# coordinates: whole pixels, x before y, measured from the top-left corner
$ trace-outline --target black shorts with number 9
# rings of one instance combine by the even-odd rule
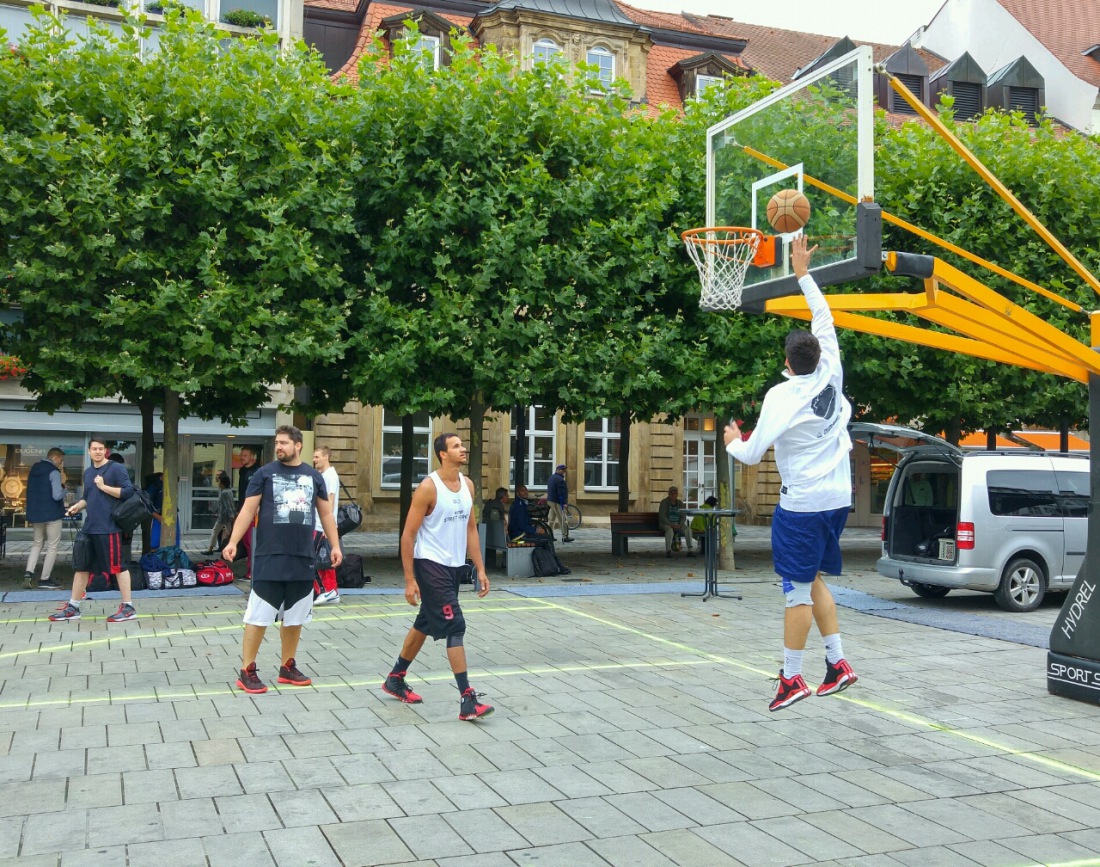
[[[458,598],[458,587],[460,567],[449,567],[427,559],[414,559],[414,575],[421,595],[421,605],[414,624],[415,629],[437,640],[457,634],[465,632],[465,624]]]

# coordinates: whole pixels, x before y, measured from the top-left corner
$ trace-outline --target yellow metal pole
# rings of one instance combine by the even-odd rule
[[[938,133],[959,156],[963,158],[1026,223],[1096,292],[1100,295],[1100,282],[1015,196],[943,123],[936,114],[915,97],[895,75],[883,71],[888,77],[890,86]]]
[[[1040,285],[1019,276],[1010,271],[945,240],[884,210],[880,213],[884,220],[999,275],[1062,305],[1076,312],[1084,312],[1082,307],[1074,302],[1064,298]],[[806,183],[852,205],[857,204],[857,199],[852,195],[804,173],[803,178]],[[748,146],[743,146],[743,150],[750,156],[781,170],[789,167],[780,161]]]

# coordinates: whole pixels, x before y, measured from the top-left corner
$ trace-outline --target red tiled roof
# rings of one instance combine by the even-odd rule
[[[739,57],[754,71],[767,77],[785,83],[791,81],[796,71],[813,61],[839,41],[836,37],[741,23],[724,17],[687,15],[689,19],[703,27],[714,35],[746,39],[749,45]],[[898,50],[898,46],[852,40],[857,45],[871,45],[875,62],[881,62]],[[931,73],[945,65],[943,59],[927,51],[918,51]]]
[[[690,20],[684,14],[668,13],[634,7],[619,0],[615,0],[616,4],[625,15],[636,23],[644,26],[677,31],[713,35],[712,31]]]
[[[998,0],[1003,7],[1068,69],[1077,77],[1094,86],[1100,86],[1100,62],[1081,53],[1100,42],[1100,4],[1095,0],[1046,0],[1039,2],[1032,0]]]
[[[408,5],[386,5],[372,2],[360,28],[355,48],[345,65],[334,74],[338,77],[345,76],[354,81],[358,81],[358,63],[363,54],[381,28],[381,22],[385,19],[397,14],[411,11],[412,7]],[[471,17],[451,14],[442,14],[441,17],[452,23],[460,30],[468,29]],[[353,9],[355,0],[307,0],[308,6],[319,6],[323,3],[340,2],[353,2]]]
[[[307,0],[305,5],[309,7],[326,9],[344,11],[354,12],[358,5],[358,0]]]

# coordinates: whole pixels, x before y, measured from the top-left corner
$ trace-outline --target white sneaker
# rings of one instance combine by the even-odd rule
[[[337,590],[330,591],[322,592],[314,601],[314,605],[331,604],[340,603],[340,597]]]

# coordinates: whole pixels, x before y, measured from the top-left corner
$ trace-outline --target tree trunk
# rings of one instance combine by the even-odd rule
[[[136,481],[138,487],[145,488],[146,480],[154,473],[155,459],[154,418],[155,404],[151,399],[144,399],[138,402],[142,420],[141,449],[141,458]],[[147,553],[152,550],[151,541],[151,534],[152,520],[148,519],[142,522],[142,553]]]
[[[469,453],[467,471],[469,477],[473,483],[477,501],[483,501],[485,497],[483,486],[483,432],[486,407],[481,401],[480,395],[472,399],[469,419],[470,427],[468,449]],[[476,508],[480,503],[475,503]]]
[[[1069,420],[1067,416],[1061,416],[1059,428],[1059,450],[1065,453],[1069,453]]]
[[[629,469],[630,447],[631,414],[628,410],[620,416],[620,446],[618,492],[618,512],[628,512],[630,508],[630,484]]]
[[[958,446],[961,439],[961,425],[960,421],[957,417],[950,420],[945,426],[945,439],[952,445]]]
[[[986,450],[991,451],[995,451],[997,448],[997,433],[996,429],[991,427],[986,430]]]
[[[413,476],[415,452],[414,423],[414,415],[402,415],[401,445],[402,451],[400,475],[399,522],[399,537],[403,533],[413,494]],[[429,471],[431,468],[431,463],[434,456],[429,456]]]
[[[725,450],[724,435],[724,428],[721,424],[720,417],[716,415],[715,424],[715,451],[718,509],[736,509],[736,468],[734,462]],[[718,519],[718,565],[720,569],[732,571],[735,567],[734,536],[732,518]]]
[[[519,484],[526,484],[527,440],[527,406],[517,406],[516,443],[514,458],[514,487],[518,488]]]
[[[180,397],[178,393],[166,388],[164,394],[163,418],[164,440],[164,495],[162,513],[161,547],[175,545],[176,536],[179,480],[180,475],[178,441],[180,414]]]

